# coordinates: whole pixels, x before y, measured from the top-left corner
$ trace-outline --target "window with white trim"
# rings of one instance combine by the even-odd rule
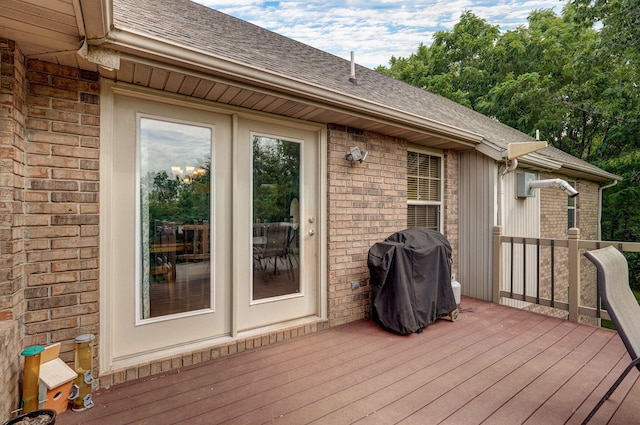
[[[568,228],[577,227],[576,206],[576,201],[577,197],[568,197]],[[567,183],[569,183],[572,187],[576,187],[576,181],[571,181]]]
[[[422,152],[407,150],[407,204],[408,208],[407,221],[408,227],[424,227],[441,232],[442,185],[443,177],[442,156]]]

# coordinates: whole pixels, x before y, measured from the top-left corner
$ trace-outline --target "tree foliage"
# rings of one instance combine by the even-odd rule
[[[152,229],[156,221],[166,221],[184,224],[209,222],[211,210],[210,181],[211,163],[209,158],[200,168],[201,172],[185,177],[171,176],[165,171],[150,174],[146,180],[150,182],[148,199],[149,223]],[[154,235],[152,230],[149,235]]]
[[[257,219],[268,222],[275,222],[290,221],[290,206],[292,199],[299,198],[300,166],[300,147],[299,143],[264,137],[256,137],[253,146],[253,217]]]
[[[618,185],[605,191],[603,206],[603,239],[630,241],[640,241],[640,0],[571,0],[559,16],[550,10],[533,11],[528,18],[528,24],[504,32],[468,11],[463,13],[452,30],[436,32],[431,45],[421,44],[415,53],[406,58],[392,57],[388,67],[377,67],[378,71],[441,95],[533,136],[539,131],[540,138],[563,150],[624,178]],[[640,286],[640,269],[635,274]]]

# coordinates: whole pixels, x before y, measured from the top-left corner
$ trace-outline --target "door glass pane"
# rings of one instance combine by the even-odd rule
[[[211,194],[212,128],[140,117],[140,215],[141,247],[139,292],[140,298],[140,318],[145,319],[190,312],[211,308],[211,261],[212,252],[210,223],[212,199]]]
[[[254,135],[253,140],[253,284],[252,299],[257,300],[300,293],[299,243],[300,157],[301,148],[298,142]]]

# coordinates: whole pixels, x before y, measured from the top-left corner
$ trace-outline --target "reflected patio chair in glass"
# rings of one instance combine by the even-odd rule
[[[282,262],[292,280],[294,279],[293,263],[290,249],[292,226],[288,223],[269,223],[264,226],[264,243],[262,246],[258,245],[254,245],[254,260],[257,260],[262,270],[266,272],[265,276],[268,280],[271,268],[274,276],[280,274],[279,265],[279,261]]]
[[[598,292],[606,309],[614,324],[619,335],[623,342],[632,361],[591,411],[584,421],[583,425],[588,423],[597,411],[612,394],[631,370],[635,367],[640,371],[640,327],[638,323],[640,319],[640,307],[629,285],[628,263],[624,255],[613,246],[609,246],[605,248],[585,252],[584,254],[596,267]]]

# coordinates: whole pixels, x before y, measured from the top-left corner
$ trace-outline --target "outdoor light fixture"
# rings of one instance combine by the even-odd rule
[[[346,153],[345,158],[352,163],[356,162],[357,161],[361,163],[365,160],[368,154],[368,151],[362,151],[357,147],[351,147],[349,151]]]

